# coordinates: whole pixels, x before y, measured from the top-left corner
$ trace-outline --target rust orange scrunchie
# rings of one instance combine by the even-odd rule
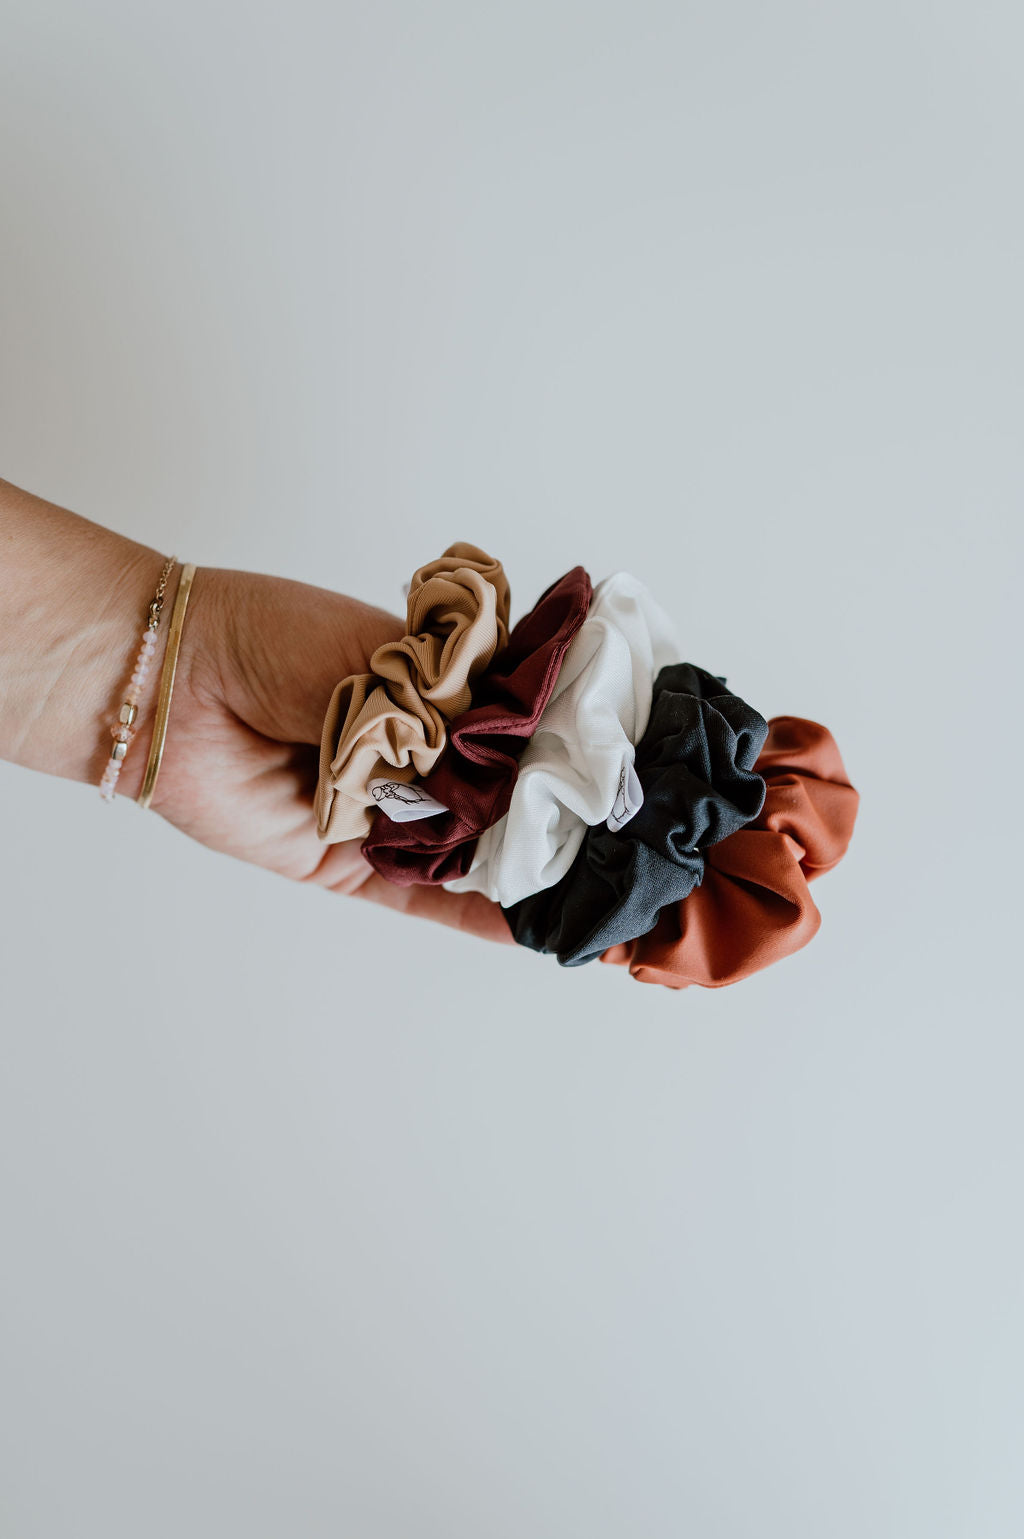
[[[835,740],[825,726],[787,715],[769,721],[769,734],[755,767],[768,786],[764,806],[752,823],[708,849],[702,883],[684,900],[663,914],[654,930],[636,940],[613,947],[602,954],[602,961],[627,966],[636,980],[681,989],[692,985],[718,987],[739,981],[804,947],[817,931],[821,919],[807,884],[837,864],[848,848],[860,799],[848,780]]]

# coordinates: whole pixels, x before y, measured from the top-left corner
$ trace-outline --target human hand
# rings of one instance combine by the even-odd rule
[[[200,843],[289,877],[437,921],[491,940],[514,944],[500,909],[478,894],[453,894],[439,887],[397,887],[375,873],[360,852],[360,840],[326,846],[317,835],[313,810],[323,718],[335,684],[349,674],[365,671],[371,654],[380,643],[404,635],[403,622],[381,610],[324,589],[285,579],[244,572],[200,567],[195,578],[181,644],[164,755],[151,808]],[[148,745],[143,739],[125,764],[118,790],[135,797],[141,783]]]

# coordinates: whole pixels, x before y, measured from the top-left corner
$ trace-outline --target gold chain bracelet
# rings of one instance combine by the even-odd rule
[[[186,612],[193,580],[197,569],[193,563],[184,566],[172,610],[168,640],[161,673],[156,716],[147,765],[141,790],[137,799],[137,806],[148,808],[151,802],[162,760],[178,657]]]

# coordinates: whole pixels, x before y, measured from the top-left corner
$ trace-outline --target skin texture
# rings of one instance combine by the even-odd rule
[[[514,944],[501,911],[478,894],[452,894],[438,888],[393,886],[373,872],[354,841],[326,847],[317,836],[312,808],[324,715],[337,679],[364,670],[376,645],[404,635],[404,621],[357,600],[285,578],[200,566],[194,582],[181,645],[165,750],[151,810],[210,848],[337,894],[356,896],[502,943]],[[109,728],[131,668],[164,556],[0,480],[0,757],[30,768],[98,785],[109,750]],[[140,711],[140,728],[126,759],[116,794],[137,797],[145,768],[166,635],[181,565],[171,573],[160,630],[160,641]]]

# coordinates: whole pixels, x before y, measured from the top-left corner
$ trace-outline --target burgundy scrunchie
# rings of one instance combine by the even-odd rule
[[[518,760],[551,695],[567,648],[586,617],[592,597],[591,579],[579,565],[546,590],[532,610],[512,629],[508,643],[473,687],[474,704],[450,726],[447,750],[431,773],[417,784],[449,810],[415,822],[395,823],[379,809],[361,849],[376,872],[397,885],[438,884],[468,873],[478,836],[507,812],[518,773]]]
[[[771,719],[768,738],[755,766],[767,784],[766,800],[756,820],[708,849],[703,882],[687,898],[663,913],[651,933],[603,952],[602,961],[627,966],[635,980],[680,989],[690,986],[719,987],[741,980],[804,947],[822,922],[807,884],[836,865],[848,849],[860,798],[849,782],[834,738],[824,726],[792,716]]]

